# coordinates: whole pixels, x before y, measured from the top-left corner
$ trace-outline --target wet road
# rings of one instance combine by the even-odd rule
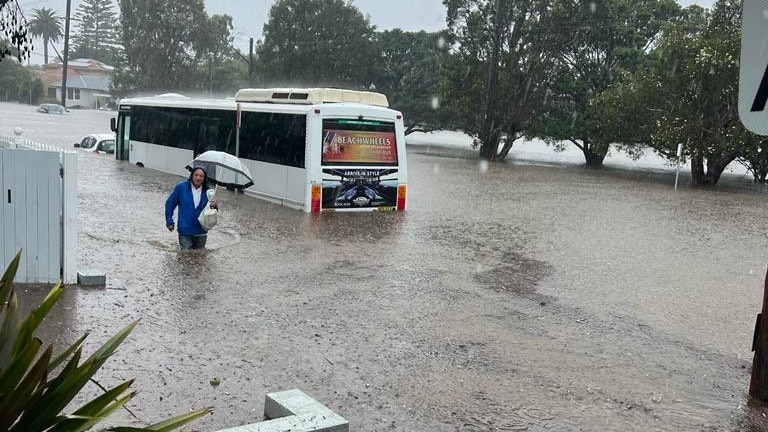
[[[349,420],[354,431],[768,431],[763,410],[747,406],[753,324],[762,300],[768,221],[764,216],[768,195],[727,186],[716,191],[672,190],[673,179],[636,173],[590,172],[578,168],[507,164],[480,167],[476,160],[456,158],[462,152],[409,149],[409,211],[404,214],[324,214],[318,217],[220,190],[223,212],[205,253],[178,253],[175,236],[163,227],[163,200],[179,178],[85,152],[79,152],[79,266],[107,272],[107,289],[71,288],[46,325],[43,340],[69,341],[89,330],[92,348],[132,320],[141,318],[140,326],[98,376],[104,385],[134,377],[141,392],[130,406],[142,421],[152,421],[196,407],[214,406],[214,414],[194,424],[197,429],[212,430],[260,421],[265,393],[297,387]],[[20,125],[31,138],[70,148],[83,134],[108,130],[109,112],[77,111],[67,117],[36,114],[32,107],[0,103],[0,134]],[[22,297],[29,304],[45,291],[31,287]],[[222,380],[217,388],[208,383],[213,376]],[[126,422],[136,422],[126,413],[118,414]]]

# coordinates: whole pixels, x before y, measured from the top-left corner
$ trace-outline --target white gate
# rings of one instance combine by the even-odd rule
[[[21,283],[53,283],[61,279],[66,283],[77,283],[77,236],[76,153],[52,150],[13,149],[0,147],[0,259],[0,272],[21,249],[22,257],[15,281]]]

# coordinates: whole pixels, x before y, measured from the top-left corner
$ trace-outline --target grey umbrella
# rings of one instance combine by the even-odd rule
[[[253,185],[253,180],[248,168],[243,165],[239,158],[231,154],[220,151],[207,151],[198,155],[187,168],[191,170],[197,167],[205,168],[209,181],[222,186],[240,189],[244,189]]]

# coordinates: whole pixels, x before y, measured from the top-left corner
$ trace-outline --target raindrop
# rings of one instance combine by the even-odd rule
[[[489,164],[487,160],[481,160],[479,164],[479,169],[481,174],[485,174],[488,170],[489,166]]]
[[[476,263],[475,267],[475,271],[479,273],[480,272],[483,270],[483,267],[481,263]]]
[[[440,170],[440,165],[436,163],[433,167],[433,172],[434,174],[438,174]]]
[[[762,13],[762,14],[764,18],[764,19],[768,20],[768,9],[764,9]]]
[[[438,49],[443,49],[445,46],[445,38],[441,36],[437,40],[437,45]]]
[[[438,97],[437,96],[433,96],[431,102],[431,106],[433,110],[435,110],[439,109],[440,105],[440,101]]]
[[[590,2],[589,8],[590,6],[590,12],[592,13],[596,13],[597,9],[597,6],[595,2],[593,1],[594,2]]]
[[[715,75],[715,71],[714,66],[711,66],[709,71],[709,75]]]

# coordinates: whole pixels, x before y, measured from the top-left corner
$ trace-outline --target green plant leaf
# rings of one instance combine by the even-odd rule
[[[213,408],[211,407],[208,407],[190,412],[149,426],[148,429],[160,432],[166,432],[178,429],[184,425],[204,416],[212,412]]]
[[[147,428],[123,427],[116,427],[108,429],[108,430],[116,432],[145,432],[149,431],[160,432],[168,432],[173,431],[187,424],[212,412],[212,407],[207,407],[184,414],[146,427]]]
[[[2,317],[2,327],[0,327],[0,365],[4,365],[9,362],[12,348],[15,344],[19,329],[18,306],[17,298],[14,291],[11,291],[7,302],[4,303],[0,309],[0,317]]]
[[[13,396],[11,392],[22,380],[27,372],[32,366],[42,343],[39,339],[34,338],[23,347],[23,349],[10,359],[10,361],[0,372],[0,394],[9,397]]]
[[[67,349],[52,360],[49,366],[49,370],[54,370],[73,353],[77,350],[81,348],[83,341],[88,337],[89,333],[85,333],[84,335],[68,347]]]
[[[39,427],[36,429],[32,427],[32,424],[42,423],[52,425],[57,421],[57,417],[63,407],[56,408],[52,407],[53,400],[56,390],[67,386],[67,380],[78,371],[78,365],[81,355],[81,349],[77,349],[72,357],[53,380],[47,382],[44,386],[44,394],[30,406],[25,411],[14,426],[14,430],[18,431],[37,430],[44,430],[45,428]]]
[[[12,260],[9,264],[0,281],[0,303],[5,303],[8,299],[12,291],[13,281],[17,272],[21,257],[22,250],[19,251]]]
[[[98,402],[95,400],[88,404],[89,406],[88,412],[83,412],[81,409],[71,414],[66,416],[52,428],[45,432],[83,432],[88,430],[93,426],[97,424],[122,407],[136,395],[136,392],[132,392],[116,400],[115,397],[125,392],[132,383],[132,381],[127,381],[112,389],[108,392],[98,397]]]
[[[91,356],[89,359],[105,359],[112,355],[117,348],[128,336],[138,324],[141,320],[135,320],[117,333]]]
[[[132,379],[124,382],[119,385],[112,388],[84,405],[73,413],[75,415],[82,415],[86,416],[95,415],[102,411],[109,403],[115,400],[133,384],[134,380]]]
[[[12,392],[7,395],[11,396],[0,399],[0,430],[8,430],[12,424],[17,420],[27,407],[32,406],[39,397],[46,379],[48,370],[48,365],[52,352],[52,346],[49,346],[37,360],[32,368],[30,368],[23,380]]]
[[[14,346],[14,351],[18,351],[34,333],[37,328],[50,311],[62,294],[64,288],[59,281],[49,292],[48,294],[41,304],[31,312],[29,316],[22,322],[16,342]]]
[[[57,413],[61,412],[100,368],[108,358],[127,337],[139,322],[138,320],[126,326],[111,338],[77,368],[71,370],[72,360],[59,376],[63,378],[60,382],[57,377],[55,381],[57,385],[52,387],[40,401],[36,410],[37,416],[23,423],[24,428],[18,430],[45,430],[53,425],[52,421]],[[73,358],[79,358],[80,349]]]

